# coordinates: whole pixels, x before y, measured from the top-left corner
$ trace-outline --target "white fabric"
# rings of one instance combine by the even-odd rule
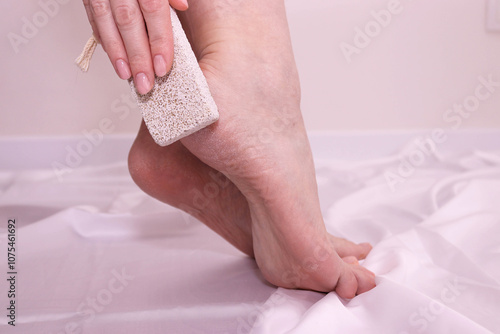
[[[9,327],[3,311],[0,333],[267,333],[500,333],[500,293],[500,152],[466,151],[456,150],[444,156],[432,155],[392,192],[383,173],[396,171],[401,161],[397,156],[351,162],[324,159],[316,162],[321,202],[327,226],[331,233],[359,242],[370,241],[375,247],[363,264],[378,275],[376,288],[351,300],[340,300],[335,293],[323,294],[315,292],[277,289],[264,281],[254,262],[235,250],[205,226],[184,214],[145,195],[130,181],[125,162],[77,168],[60,182],[51,170],[1,170],[0,175],[0,197],[1,227],[0,264],[4,275],[6,264],[6,222],[9,217],[17,221],[17,311],[16,328]],[[0,284],[2,310],[7,307],[6,282],[3,278]]]

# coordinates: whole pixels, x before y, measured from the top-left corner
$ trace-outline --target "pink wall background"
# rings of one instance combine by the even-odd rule
[[[478,77],[500,82],[500,33],[486,30],[486,0],[444,0],[440,1],[384,0],[313,0],[307,1],[287,0],[292,37],[303,90],[303,111],[308,130],[371,130],[433,128],[500,128],[500,87],[492,87],[489,96]],[[73,63],[91,32],[80,0],[41,0],[52,5],[44,9],[38,1],[7,1],[0,2],[1,15],[0,24],[2,59],[0,67],[3,78],[0,84],[0,136],[78,135],[96,128],[106,119],[113,124],[109,133],[131,133],[137,130],[140,118],[137,108],[130,103],[129,85],[116,77],[103,51],[98,49],[88,74],[81,74]],[[341,50],[342,43],[353,45],[356,28],[364,29],[367,24],[373,37],[368,46],[360,46],[349,62]],[[397,13],[380,17],[385,26],[377,23],[371,11],[379,12],[390,7]],[[22,31],[26,21],[38,23],[40,27],[27,33]],[[453,110],[455,103],[471,109],[460,114]],[[13,48],[13,34],[26,38]]]

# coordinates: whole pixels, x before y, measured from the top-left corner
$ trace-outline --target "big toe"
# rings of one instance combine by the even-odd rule
[[[347,266],[341,276],[340,276],[335,290],[341,298],[351,299],[358,295],[368,291],[372,289],[376,286],[374,273],[356,263],[357,261],[351,257],[345,257],[343,259]]]

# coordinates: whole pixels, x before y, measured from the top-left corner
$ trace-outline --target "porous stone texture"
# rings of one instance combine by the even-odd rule
[[[151,92],[144,95],[138,94],[131,79],[130,83],[133,94],[137,101],[148,129],[156,143],[162,146],[166,146],[211,124],[218,120],[219,114],[215,103],[210,93],[208,85],[180,23],[175,11],[171,8],[171,15],[174,45],[174,56],[172,69],[165,77],[155,77],[155,84]]]

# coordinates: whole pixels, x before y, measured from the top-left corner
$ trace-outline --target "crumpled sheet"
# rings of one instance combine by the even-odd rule
[[[388,172],[397,173],[402,155],[359,161],[317,160],[316,164],[321,203],[328,230],[334,234],[357,242],[370,241],[375,247],[362,264],[377,274],[377,287],[351,300],[339,299],[335,293],[322,293],[276,288],[266,283],[254,263],[196,220],[143,194],[130,179],[125,162],[108,165],[77,168],[60,182],[51,170],[1,170],[0,175],[1,248],[0,263],[4,275],[6,271],[6,219],[15,217],[17,225],[17,315],[15,328],[8,326],[5,314],[0,324],[0,333],[252,333],[256,334],[303,333],[500,333],[500,165],[500,152],[456,151],[444,156],[432,154],[391,190],[386,177]],[[1,310],[6,313],[6,280],[1,279]],[[405,152],[412,152],[411,144]]]

